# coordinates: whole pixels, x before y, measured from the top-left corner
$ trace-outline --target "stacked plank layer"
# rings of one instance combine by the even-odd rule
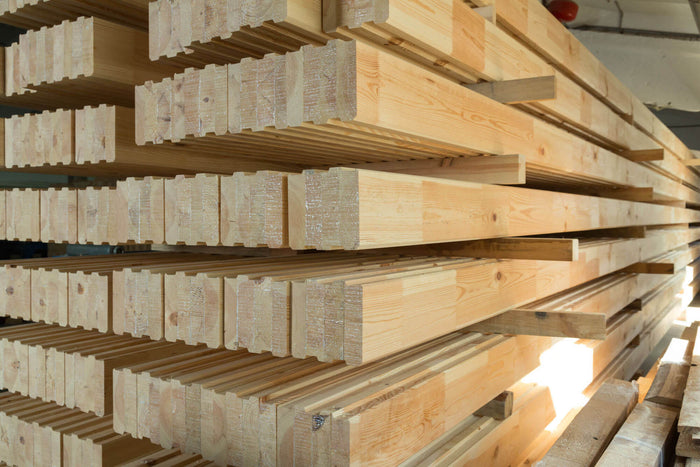
[[[638,387],[628,381],[684,312],[700,285],[700,175],[688,165],[692,154],[535,0],[501,0],[495,5],[457,0],[202,0],[113,0],[0,1],[0,21],[31,29],[6,50],[3,102],[46,111],[3,120],[5,168],[104,177],[87,185],[0,190],[0,239],[75,244],[137,244],[163,251],[118,255],[10,260],[0,263],[0,305],[5,316],[32,322],[0,329],[0,386],[12,390],[0,403],[0,462],[21,465],[516,465],[535,462],[619,465],[622,457],[658,461],[679,426],[678,449],[691,458],[697,429],[691,390],[679,396],[679,380],[694,382],[688,343],[682,361],[663,360],[643,402],[634,407]],[[634,436],[651,419],[655,436],[639,441]],[[592,397],[590,407],[574,418],[579,397]],[[593,426],[585,417],[608,408]]]

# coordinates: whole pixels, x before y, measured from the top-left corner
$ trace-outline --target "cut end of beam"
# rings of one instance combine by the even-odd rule
[[[488,82],[464,85],[468,88],[498,102],[506,104],[511,104],[532,102],[556,99],[557,94],[556,77],[553,75],[540,77],[519,79],[496,82]]]
[[[474,412],[474,415],[493,418],[496,420],[504,420],[512,415],[513,411],[513,400],[514,396],[512,391],[504,391],[492,400],[478,410]]]

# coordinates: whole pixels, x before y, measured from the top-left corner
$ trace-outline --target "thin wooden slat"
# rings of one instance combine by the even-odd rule
[[[646,465],[651,466],[663,463],[668,450],[674,426],[678,416],[677,409],[645,401],[636,406],[604,452],[597,465],[602,466],[617,466],[627,462],[642,466]]]
[[[449,432],[434,441],[401,464],[403,466],[423,466],[432,465],[436,466],[461,465],[506,465],[515,463],[520,453],[546,425],[554,416],[554,409],[548,388],[529,384],[518,383],[515,388],[519,393],[514,402],[514,414],[502,421],[473,416],[467,418]],[[507,438],[508,443],[502,443]]]
[[[565,466],[594,465],[598,460],[637,403],[638,389],[634,383],[612,379],[604,383],[596,392],[539,463],[542,467],[550,465],[557,466]]]
[[[682,339],[673,338],[660,360],[658,369],[652,384],[644,399],[653,402],[680,408],[682,403],[684,391],[688,376],[693,348],[693,343]]]

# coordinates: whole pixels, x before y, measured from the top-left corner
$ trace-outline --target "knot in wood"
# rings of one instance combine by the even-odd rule
[[[322,427],[325,422],[326,417],[321,415],[314,415],[312,418],[312,431],[317,431]]]

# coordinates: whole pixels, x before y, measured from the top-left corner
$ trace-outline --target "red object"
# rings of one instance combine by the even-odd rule
[[[574,1],[568,0],[552,0],[547,6],[548,9],[553,16],[562,22],[569,22],[575,20],[578,12],[579,6]]]

